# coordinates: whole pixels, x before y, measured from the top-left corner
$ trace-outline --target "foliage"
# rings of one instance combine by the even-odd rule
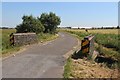
[[[57,26],[60,25],[61,20],[60,19],[57,15],[56,17],[56,14],[51,12],[48,14],[46,13],[42,13],[40,17],[38,17],[38,18],[44,26],[45,27],[45,31],[43,32],[47,33],[45,32],[55,33]]]
[[[39,33],[44,31],[44,27],[39,20],[35,18],[31,15],[32,16],[23,16],[22,19],[23,20],[22,24],[18,25],[17,25],[16,29],[19,34],[21,31],[21,33],[24,32],[32,32]]]
[[[56,16],[56,14],[51,12],[49,14],[45,13],[42,13],[41,16],[36,18],[31,15],[30,16],[24,15],[22,18],[23,22],[20,24],[16,26],[16,29],[18,33],[29,32],[33,32],[37,33],[37,34],[42,32],[49,33],[56,33],[56,29],[59,24],[60,26],[60,23],[61,21],[59,16]]]

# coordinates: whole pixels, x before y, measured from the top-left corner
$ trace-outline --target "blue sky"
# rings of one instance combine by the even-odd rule
[[[23,15],[29,15],[38,16],[42,13],[45,12],[50,13],[48,12],[53,12],[57,15],[61,17],[61,22],[60,26],[67,26],[84,27],[90,27],[107,26],[117,26],[118,24],[118,3],[116,2],[7,2],[3,2],[2,5],[2,26],[5,26],[14,27],[22,22],[22,19],[21,19]]]
[[[120,1],[118,4],[118,15],[119,13],[118,18],[118,24],[120,27]]]

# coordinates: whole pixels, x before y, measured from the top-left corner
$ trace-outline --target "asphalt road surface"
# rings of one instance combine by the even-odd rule
[[[66,53],[72,49],[73,49],[74,46],[77,45],[77,39],[70,35],[66,33],[59,33],[59,38],[56,39],[50,42],[43,43],[39,44],[35,44],[29,47],[24,51],[14,56],[7,58],[2,61],[2,77],[5,78],[62,78],[63,76],[63,67],[65,63],[65,58],[62,56]]]

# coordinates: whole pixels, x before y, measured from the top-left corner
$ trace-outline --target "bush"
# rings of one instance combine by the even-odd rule
[[[16,27],[17,32],[20,33],[32,32],[39,33],[43,32],[45,28],[44,27],[39,20],[35,18],[31,15],[32,16],[23,16],[22,20],[23,20],[22,24],[21,24]]]
[[[60,20],[59,16],[56,16],[56,14],[51,12],[49,14],[43,13],[42,12],[41,16],[36,18],[31,15],[32,16],[25,16],[25,14],[22,18],[23,21],[22,24],[17,25],[16,27],[17,33],[21,33],[32,32],[38,33],[37,34],[42,32],[54,34],[56,33],[56,29],[58,25],[60,25],[61,20]]]
[[[42,13],[40,17],[38,17],[38,18],[44,26],[45,27],[45,31],[43,32],[48,33],[54,34],[56,31],[57,26],[60,25],[61,20],[60,20],[59,16],[56,16],[56,14],[51,12],[49,14],[45,13]]]

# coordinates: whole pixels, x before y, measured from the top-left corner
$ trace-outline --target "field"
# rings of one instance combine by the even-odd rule
[[[118,29],[91,29],[87,31],[90,33],[95,33],[108,34],[118,34]],[[82,32],[87,32],[83,29],[74,29],[70,30],[69,28],[69,31]]]
[[[1,34],[0,35],[0,41],[1,39],[0,47],[1,51],[2,49],[2,54],[10,53],[8,54],[10,54],[14,52],[15,51],[19,51],[22,47],[23,46],[19,47],[13,46],[15,47],[10,46],[10,39],[9,41],[10,37],[9,35],[12,33],[15,33],[17,31],[14,29],[2,29],[4,30],[0,29],[0,31],[3,33]],[[43,42],[48,41],[54,39],[58,37],[58,35],[55,35],[47,33],[47,34],[42,33],[37,35],[40,42]]]
[[[69,60],[69,62],[67,63],[70,63],[65,65],[69,65],[71,66],[71,69],[66,69],[66,66],[65,67],[65,68],[68,72],[69,70],[68,75],[66,74],[66,70],[65,73],[65,75],[69,76],[70,77],[78,78],[78,77],[80,78],[89,77],[87,78],[92,77],[97,78],[101,76],[100,75],[102,76],[101,77],[107,77],[107,78],[111,77],[106,75],[110,75],[113,77],[115,77],[117,74],[117,70],[115,74],[114,71],[114,69],[116,69],[120,68],[120,49],[119,45],[120,41],[120,35],[118,33],[118,29],[100,29],[88,30],[88,32],[86,32],[86,31],[82,29],[83,30],[77,29],[65,29],[67,30],[62,30],[60,31],[65,31],[70,33],[76,36],[81,40],[86,36],[91,35],[89,34],[95,35],[95,50],[99,52],[100,55],[105,57],[106,59],[115,60],[118,62],[116,63],[117,62],[113,63],[110,63],[110,61],[106,62],[102,61],[100,65],[102,64],[103,65],[106,67],[106,66],[108,67],[104,69],[100,69],[100,66],[96,66],[100,64],[96,64],[95,62],[95,65],[83,59],[75,60],[73,59]],[[108,71],[109,73],[106,73],[108,72],[103,72],[107,74],[102,75],[102,74],[98,75],[97,75],[94,73],[95,71],[97,73],[97,70],[100,70],[98,72],[101,70]],[[95,68],[93,68],[94,69],[96,69],[96,71],[94,70],[94,72],[93,73],[89,74],[90,73],[86,72],[86,69],[89,69],[87,70],[92,72],[92,70],[91,70],[92,68],[89,66],[91,66],[94,65]],[[85,66],[81,63],[87,63],[84,65],[88,66],[85,68]],[[114,76],[111,75],[113,74],[109,74],[114,72]],[[79,72],[79,71],[81,71],[81,76]],[[70,72],[72,74],[69,74]],[[86,74],[87,76],[84,75]],[[79,68],[78,66],[79,64]],[[70,62],[71,61],[71,64]],[[83,70],[80,70],[81,69]],[[113,72],[112,71],[113,69]]]

